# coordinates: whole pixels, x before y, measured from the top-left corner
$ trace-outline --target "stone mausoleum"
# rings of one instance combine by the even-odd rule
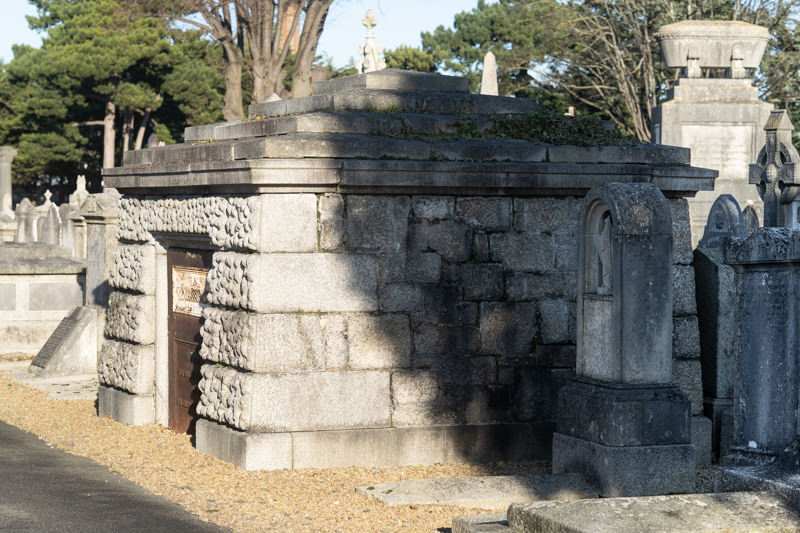
[[[673,381],[689,399],[691,437],[701,460],[709,454],[710,422],[704,418],[688,198],[711,189],[717,172],[691,167],[688,149],[650,145],[587,147],[542,145],[523,140],[461,137],[465,123],[479,132],[499,118],[535,111],[534,101],[470,94],[466,79],[386,70],[316,84],[313,96],[250,106],[250,120],[186,129],[184,144],[127,153],[123,167],[105,171],[105,183],[122,194],[99,373],[99,413],[130,424],[159,423],[179,431],[195,431],[197,448],[248,469],[403,464],[549,457],[558,412],[557,391],[575,373],[578,238],[581,201],[589,189],[609,182],[650,183],[666,197],[672,252],[660,258],[666,281],[673,284],[657,370],[647,374]]]

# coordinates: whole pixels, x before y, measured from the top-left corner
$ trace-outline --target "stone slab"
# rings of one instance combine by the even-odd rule
[[[792,472],[775,464],[756,466],[733,466],[722,468],[715,484],[715,491],[722,492],[755,491],[769,491],[778,495],[791,503],[795,509],[800,509],[800,474]]]
[[[451,533],[514,533],[511,529],[506,518],[506,512],[498,513],[458,517],[453,520],[452,524]]]
[[[110,417],[119,422],[130,425],[141,425],[154,423],[154,402],[153,395],[136,395],[99,384],[98,391],[98,416],[102,418]]]
[[[48,399],[61,400],[96,400],[98,391],[98,380],[96,372],[89,374],[54,376],[43,377],[31,374],[28,370],[31,360],[23,360],[19,361],[6,361],[0,362],[0,370],[15,380],[47,393]]]
[[[577,533],[659,533],[668,531],[672,533],[736,532],[786,533],[800,529],[800,516],[785,500],[773,494],[761,492],[755,493],[701,494],[586,500],[571,502],[542,502],[512,505],[508,512],[508,524],[517,532]]]
[[[603,445],[555,433],[553,437],[553,473],[577,472],[583,474],[598,490],[602,497],[614,497],[640,495],[651,495],[694,492],[695,486],[695,449],[693,445],[632,446],[624,447]]]
[[[61,321],[32,362],[29,371],[35,374],[43,376],[68,375],[90,373],[97,370],[97,309],[93,307],[80,306],[75,308]]]
[[[386,69],[377,71],[353,75],[315,83],[313,89],[314,95],[330,95],[359,89],[376,90],[388,90],[404,92],[444,92],[469,93],[469,80],[459,76],[448,76],[437,74],[414,72],[398,69]]]
[[[87,268],[83,261],[56,257],[46,258],[22,259],[8,259],[4,258],[0,259],[0,275],[48,275],[71,274],[83,274]]]
[[[511,503],[550,500],[572,500],[598,497],[596,493],[580,474],[562,474],[560,475],[518,475],[404,480],[357,487],[355,491],[374,497],[388,506],[415,505],[450,505],[491,510],[506,509]]]
[[[68,310],[83,304],[84,293],[82,280],[76,280],[73,282],[53,281],[51,282],[44,280],[31,282],[29,286],[29,293],[28,310],[33,311],[64,310]]]

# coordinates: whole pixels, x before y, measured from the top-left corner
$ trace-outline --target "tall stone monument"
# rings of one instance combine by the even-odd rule
[[[609,183],[589,191],[583,202],[578,231],[578,283],[576,375],[559,392],[557,429],[553,439],[553,473],[577,472],[585,475],[604,497],[691,492],[694,488],[695,448],[690,442],[690,402],[672,381],[672,229],[668,203],[658,188],[650,184]]]
[[[669,92],[667,101],[653,109],[652,141],[659,144],[689,147],[692,154],[692,165],[719,170],[714,191],[699,192],[695,198],[689,199],[693,246],[700,240],[712,204],[720,194],[731,194],[742,207],[752,203],[760,213],[762,204],[755,190],[747,182],[747,166],[755,159],[764,141],[762,128],[773,106],[758,99],[758,89],[752,85],[749,74],[758,68],[770,36],[766,28],[737,21],[684,21],[662,27],[655,36],[660,44],[663,58],[668,67],[681,69],[680,79]]]
[[[0,146],[0,242],[9,242],[13,241],[16,230],[15,217],[12,207],[11,164],[17,153],[15,148],[8,146]]]
[[[786,111],[774,111],[766,123],[766,142],[756,164],[751,166],[750,175],[764,201],[765,224],[746,239],[734,239],[727,248],[725,260],[736,269],[737,329],[735,352],[734,431],[733,454],[727,462],[759,463],[781,457],[791,447],[796,445],[800,427],[797,416],[800,394],[800,382],[798,378],[800,334],[796,326],[797,318],[796,303],[800,289],[800,225],[797,218],[798,203],[795,199],[800,187],[796,166],[800,160],[800,156],[791,141],[792,127]]]
[[[731,195],[721,195],[712,206],[702,239],[695,250],[693,263],[696,281],[697,305],[701,350],[704,413],[712,420],[712,443],[715,456],[726,455],[731,444],[733,432],[732,410],[734,391],[733,357],[735,344],[735,314],[736,298],[734,269],[723,261],[723,252],[727,239],[747,237],[747,230],[740,206]]]

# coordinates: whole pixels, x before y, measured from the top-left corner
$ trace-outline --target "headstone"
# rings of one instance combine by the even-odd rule
[[[16,211],[17,229],[14,242],[19,243],[25,243],[36,242],[37,238],[34,216],[34,207],[29,199],[25,198],[18,204]]]
[[[493,53],[490,51],[485,54],[483,65],[483,69],[480,94],[497,96],[499,94],[497,74],[497,64],[496,59]]]
[[[764,227],[791,227],[800,228],[797,215],[800,202],[794,201],[800,187],[800,157],[792,142],[793,128],[787,110],[776,110],[771,113],[764,128],[766,135],[766,142],[759,154],[756,163],[750,165],[750,183],[756,185],[759,195],[764,203]]]
[[[747,236],[751,235],[760,227],[760,223],[758,214],[752,205],[747,205],[744,209],[742,213],[746,234]]]
[[[800,293],[800,231],[781,227],[762,227],[745,239],[731,241],[725,251],[725,260],[736,269],[736,320],[737,330],[735,348],[734,431],[733,454],[725,462],[754,462],[771,461],[779,457],[787,447],[796,443],[800,427],[797,420],[800,390],[798,371],[800,367],[800,333],[796,325],[799,318],[796,302]]]
[[[0,221],[4,220],[8,221],[14,219],[14,213],[12,210],[12,202],[11,165],[14,158],[17,154],[17,150],[9,146],[0,146]]]
[[[604,497],[690,492],[694,489],[695,449],[690,443],[690,402],[672,382],[672,227],[669,207],[661,191],[651,184],[610,183],[589,191],[583,202],[579,224],[577,338],[576,375],[559,392],[556,432],[553,439],[553,473],[575,472],[585,475]]]
[[[78,175],[76,183],[76,189],[69,197],[69,204],[73,206],[76,209],[81,208],[80,207],[89,195],[89,194],[86,188],[86,177],[83,175]]]
[[[359,46],[359,54],[356,60],[355,65],[358,73],[366,73],[385,69],[386,66],[383,54],[383,47],[375,42],[374,28],[377,24],[377,21],[372,10],[367,10],[365,18],[362,20],[362,24],[367,28],[367,34],[365,44]]]
[[[95,373],[97,366],[95,341],[97,336],[97,310],[92,307],[82,306],[73,308],[70,314],[61,321],[29,366],[29,372],[42,376],[71,375]]]
[[[76,236],[75,225],[72,219],[78,211],[70,204],[62,204],[58,210],[61,223],[60,226],[60,234],[59,245],[70,250],[73,256],[77,256],[76,249]]]
[[[55,205],[50,204],[47,214],[47,216],[42,219],[40,236],[39,241],[46,244],[58,246],[60,243],[60,235],[61,221],[58,209]]]
[[[273,102],[280,101],[282,100],[278,94],[273,92],[267,99],[266,102]]]
[[[746,237],[746,230],[743,217],[736,199],[729,195],[721,195],[712,206],[702,239],[694,253],[693,263],[696,287],[701,356],[704,405],[705,414],[712,422],[712,449],[716,457],[727,455],[733,436],[732,414],[734,379],[734,348],[736,295],[734,269],[723,262],[723,248],[728,239]]]

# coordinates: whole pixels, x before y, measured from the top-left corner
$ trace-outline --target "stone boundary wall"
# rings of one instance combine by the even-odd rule
[[[556,415],[556,391],[574,369],[577,231],[580,197],[539,197],[298,193],[231,196],[123,197],[120,203],[118,245],[110,278],[111,292],[100,366],[100,384],[135,395],[151,395],[155,310],[155,251],[158,234],[182,233],[207,236],[215,250],[207,287],[210,306],[204,313],[200,415],[208,419],[248,432],[293,432],[363,428],[412,427],[517,422],[552,423]],[[674,289],[673,378],[692,401],[692,415],[703,414],[698,332],[687,199],[669,198],[674,232]],[[306,392],[311,386],[316,391],[312,402]]]

